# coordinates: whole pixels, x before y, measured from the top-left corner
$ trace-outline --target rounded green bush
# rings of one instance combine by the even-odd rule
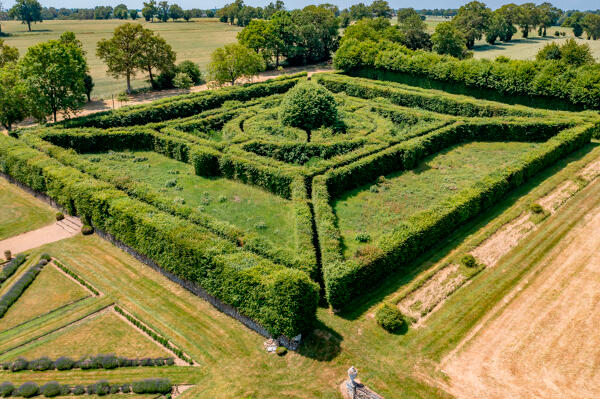
[[[9,382],[4,382],[0,384],[0,397],[10,397],[15,389],[13,384]]]
[[[81,385],[76,385],[78,386],[75,386],[72,392],[75,395],[82,395],[86,393],[86,391],[85,387]]]
[[[57,212],[55,215],[56,220],[59,221],[63,220],[65,217],[63,213],[61,212]]]
[[[466,254],[464,255],[463,255],[460,261],[460,263],[464,266],[468,268],[473,268],[477,267],[478,264],[475,258],[472,254]]]
[[[375,318],[378,324],[387,331],[393,333],[402,333],[406,331],[408,327],[408,324],[404,317],[398,308],[394,306],[384,303],[377,309],[376,313]]]
[[[63,356],[55,360],[54,365],[57,370],[68,370],[72,369],[75,363],[72,359]]]
[[[204,83],[204,78],[203,80],[202,74],[198,65],[189,60],[185,60],[178,64],[176,68],[176,73],[185,73],[190,78],[194,85],[196,85]]]
[[[544,213],[544,210],[542,206],[536,203],[532,203],[530,206],[530,210],[534,213],[536,214],[540,214]]]
[[[51,259],[51,256],[49,254],[45,253],[43,253],[40,257],[40,259],[46,260],[48,263]]]
[[[81,230],[82,234],[85,235],[89,235],[93,234],[94,230],[92,226],[88,225],[84,225]]]
[[[17,391],[17,396],[21,396],[27,398],[29,398],[35,396],[39,394],[39,389],[38,385],[32,382],[26,382],[20,386]]]
[[[60,395],[61,391],[60,386],[58,382],[53,381],[45,384],[40,388],[40,392],[46,397],[55,397]]]
[[[283,355],[287,354],[287,348],[286,348],[283,346],[278,346],[276,350],[276,354],[280,356],[285,356]]]
[[[44,371],[52,369],[54,365],[52,361],[47,357],[43,357],[29,362],[28,368],[34,371]]]
[[[28,367],[29,362],[25,359],[21,357],[20,357],[13,362],[11,366],[11,371],[15,372],[27,369]]]
[[[287,92],[280,106],[279,119],[283,125],[299,128],[307,132],[309,143],[311,136],[311,131],[323,126],[330,126],[334,124],[338,118],[337,106],[333,94],[328,90],[322,86],[313,82],[306,81],[297,84],[296,86]]]

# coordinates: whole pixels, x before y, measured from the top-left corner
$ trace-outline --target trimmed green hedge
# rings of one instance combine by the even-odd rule
[[[3,283],[15,273],[19,266],[25,262],[26,258],[25,254],[19,254],[12,259],[1,268],[0,275],[0,284]]]
[[[69,128],[78,127],[87,127],[108,128],[124,126],[142,125],[153,122],[162,122],[172,119],[187,117],[211,109],[221,106],[224,102],[232,100],[245,101],[274,94],[286,92],[298,82],[306,73],[281,78],[267,82],[242,85],[216,90],[209,90],[193,94],[174,97],[144,105],[125,107],[57,123],[60,126]]]
[[[344,92],[351,96],[367,99],[374,99],[378,97],[384,97],[396,105],[414,108],[419,108],[434,112],[450,115],[472,117],[522,116],[541,116],[548,113],[521,106],[511,106],[500,103],[476,99],[469,97],[421,89],[390,82],[381,82],[367,79],[352,77],[334,73],[324,73],[314,76],[318,82],[334,93]]]
[[[502,94],[529,96],[540,96],[565,100],[577,105],[582,105],[590,109],[600,109],[600,64],[576,67],[554,60],[540,61],[518,60],[501,60],[497,61],[473,59],[460,60],[452,57],[421,50],[413,51],[401,46],[371,42],[348,41],[342,45],[336,53],[335,60],[336,67],[351,73],[358,70],[371,68],[402,73],[457,84],[476,89],[483,88],[492,90]],[[379,50],[362,51],[366,47]]]
[[[235,245],[218,237],[187,221],[161,211],[157,208],[130,197],[108,184],[94,179],[43,154],[10,137],[0,136],[0,165],[3,172],[35,190],[48,195],[72,214],[77,214],[91,221],[96,228],[111,234],[120,241],[153,260],[165,270],[184,280],[196,283],[212,295],[237,309],[266,328],[271,334],[291,336],[309,330],[315,319],[319,288],[306,273],[273,264],[267,260],[246,252],[239,253]]]
[[[276,143],[272,143],[260,141],[251,141],[243,145],[243,149],[261,156],[269,157],[287,163],[293,163],[302,165],[308,162],[311,158],[316,157],[327,159],[353,151],[364,146],[366,142],[364,138],[354,139],[355,140],[335,142],[330,144],[316,143],[280,142]]]
[[[0,319],[4,317],[9,308],[13,305],[35,279],[47,263],[47,261],[42,259],[35,265],[29,268],[0,298]]]
[[[388,274],[404,267],[419,254],[429,248],[454,231],[456,227],[497,202],[510,190],[518,186],[544,168],[577,149],[587,144],[600,126],[586,123],[561,131],[523,158],[520,165],[506,170],[499,177],[488,177],[475,187],[464,190],[455,195],[450,203],[435,209],[417,213],[408,219],[402,228],[382,236],[376,246],[377,250],[358,259],[343,260],[339,238],[326,187],[335,193],[369,179],[378,170],[382,171],[376,176],[384,174],[383,165],[396,163],[396,170],[408,169],[414,166],[418,160],[457,142],[456,137],[462,142],[479,138],[473,125],[462,124],[461,128],[449,127],[439,134],[413,140],[411,153],[406,152],[407,148],[397,150],[396,154],[380,155],[371,161],[375,166],[369,164],[367,160],[361,160],[344,171],[336,170],[314,181],[313,198],[323,260],[323,273],[327,299],[334,308],[342,308],[366,286],[373,286]],[[540,139],[551,132],[545,129],[526,137],[530,139]],[[509,123],[508,132],[516,133],[520,130],[511,128]],[[521,130],[527,132],[528,128],[521,126]],[[457,137],[452,131],[460,133]]]

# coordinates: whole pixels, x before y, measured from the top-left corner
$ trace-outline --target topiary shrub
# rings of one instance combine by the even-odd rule
[[[532,203],[530,206],[531,213],[532,212],[536,214],[540,214],[544,213],[544,210],[542,206],[536,203]]]
[[[100,357],[99,362],[103,369],[114,369],[118,367],[119,367],[119,361],[115,355],[105,355]]]
[[[94,230],[92,226],[88,225],[83,225],[81,231],[83,235],[89,235],[93,234]]]
[[[43,253],[40,257],[40,259],[45,260],[48,262],[51,260],[51,256],[49,254],[45,253]]]
[[[120,392],[120,386],[116,384],[114,384],[110,386],[110,392],[111,394],[115,394],[119,392]]]
[[[464,255],[463,255],[460,261],[460,263],[464,266],[468,268],[473,268],[477,267],[478,264],[474,256],[470,254],[466,254]]]
[[[10,250],[5,250],[4,252],[4,256],[6,260],[6,261],[10,261],[12,258],[12,254]]]
[[[45,371],[53,368],[54,364],[53,363],[50,359],[46,357],[43,357],[29,362],[28,368],[34,371]]]
[[[78,385],[73,388],[72,393],[75,395],[82,395],[86,393],[86,391],[85,387],[81,385]]]
[[[27,369],[29,364],[27,360],[21,357],[17,358],[12,364],[10,368],[11,371],[16,372]]]
[[[70,386],[68,385],[60,385],[60,395],[62,396],[66,396],[71,395],[72,391]]]
[[[39,389],[38,385],[32,382],[26,382],[20,386],[17,391],[17,395],[15,396],[21,396],[27,398],[29,398],[35,396],[39,394]]]
[[[283,346],[278,346],[276,350],[276,354],[279,356],[285,356],[283,355],[287,354],[287,348],[286,348]]]
[[[311,82],[300,82],[286,94],[280,105],[279,119],[283,125],[295,127],[306,131],[307,135],[307,141],[310,142],[311,138],[311,131],[323,126],[330,126],[334,124],[338,118],[338,114],[335,100],[332,93],[321,85]]]
[[[52,381],[54,382],[49,382],[43,385],[40,389],[41,394],[42,394],[46,397],[55,397],[60,395],[61,391],[60,386],[58,382]]]
[[[122,384],[120,388],[122,393],[130,393],[131,391],[131,385],[129,384]]]
[[[404,333],[408,328],[408,324],[404,317],[398,308],[394,306],[384,303],[377,309],[375,317],[377,323],[383,328],[387,331],[393,333]]]
[[[9,382],[4,382],[0,384],[0,397],[10,397],[15,389],[13,384]]]
[[[75,363],[73,360],[67,357],[59,357],[59,358],[55,360],[54,365],[55,369],[63,371],[64,370],[71,370],[73,367]]]
[[[61,212],[57,212],[55,215],[56,220],[59,221],[63,220],[65,217],[63,213]]]

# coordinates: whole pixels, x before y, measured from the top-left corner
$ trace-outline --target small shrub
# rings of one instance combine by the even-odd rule
[[[119,366],[119,362],[115,355],[106,355],[101,357],[100,361],[100,365],[105,369],[114,369],[118,367]]]
[[[17,396],[21,396],[27,398],[29,398],[35,396],[39,394],[39,389],[38,385],[32,382],[26,382],[20,386],[17,391]]]
[[[59,383],[54,381],[53,382],[49,382],[43,385],[40,389],[41,394],[42,394],[46,397],[54,397],[59,396],[61,392]]]
[[[86,393],[86,391],[85,387],[81,385],[78,385],[74,387],[72,393],[75,395],[82,395]]]
[[[109,382],[105,380],[101,380],[94,384],[93,385],[94,393],[97,395],[102,396],[106,395],[110,393],[110,386]]]
[[[408,325],[404,317],[398,308],[394,306],[384,303],[377,309],[375,317],[378,324],[387,331],[393,333],[401,333],[406,331]]]
[[[71,395],[72,391],[71,392],[71,387],[68,385],[60,385],[60,395],[62,396],[66,396]]]
[[[50,359],[46,357],[42,357],[42,358],[37,359],[30,362],[28,368],[34,371],[45,371],[53,368],[53,363]]]
[[[58,370],[71,370],[73,367],[75,363],[73,360],[67,357],[59,357],[54,363],[54,367]]]
[[[218,202],[223,203],[227,201],[227,197],[223,195],[221,195],[220,197],[219,195]]]
[[[464,255],[463,255],[460,261],[460,263],[464,266],[468,268],[474,268],[478,266],[477,262],[475,258],[472,254],[466,254]]]
[[[202,74],[197,64],[196,64],[191,61],[186,60],[181,62],[176,68],[176,73],[183,73],[187,75],[191,80],[194,85],[198,85],[204,83],[204,78],[203,80]]]
[[[44,266],[48,264],[48,261],[44,259],[41,259],[38,264],[39,265]]]
[[[10,397],[15,389],[13,384],[9,382],[4,382],[0,384],[0,397]]]
[[[155,379],[146,379],[141,381],[137,381],[132,384],[132,389],[134,393],[139,394],[158,394],[156,393],[165,394],[170,393],[172,389],[172,383],[167,379],[157,378]]]
[[[254,227],[258,230],[263,230],[267,229],[267,226],[265,222],[261,221],[260,221],[256,223]]]
[[[4,256],[7,261],[10,261],[12,258],[12,254],[10,250],[5,250],[4,252]]]
[[[13,362],[11,366],[11,371],[16,372],[27,369],[28,367],[28,362],[25,358],[20,357]]]
[[[356,241],[361,243],[365,243],[370,241],[371,238],[369,234],[365,233],[359,233],[355,238]]]
[[[129,384],[122,384],[120,388],[122,393],[130,393],[131,391],[131,385]]]
[[[531,213],[532,212],[536,214],[540,214],[544,213],[544,210],[542,206],[536,203],[532,203],[530,206]]]
[[[560,37],[560,32],[559,31],[555,31],[554,34],[554,35],[558,37],[559,35]]]
[[[89,235],[93,234],[94,230],[92,226],[88,225],[83,225],[81,231],[83,235]]]
[[[278,346],[276,350],[276,354],[279,356],[285,356],[283,355],[287,354],[287,348],[286,348],[283,346]]]
[[[111,394],[115,394],[119,392],[120,390],[120,386],[116,384],[114,384],[110,386],[110,392]]]
[[[172,179],[165,181],[165,187],[170,188],[175,187],[177,184],[177,180],[173,179]]]
[[[45,253],[43,253],[40,257],[40,259],[46,260],[48,263],[51,259],[51,256],[49,254]]]
[[[193,84],[192,80],[187,74],[183,72],[179,72],[174,76],[173,80],[173,84],[176,88],[185,89],[189,89]]]
[[[63,213],[61,212],[57,212],[55,215],[56,220],[59,221],[63,220],[65,217]]]

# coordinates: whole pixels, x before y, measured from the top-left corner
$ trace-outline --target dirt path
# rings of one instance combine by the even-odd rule
[[[4,250],[9,250],[14,254],[20,253],[50,243],[74,236],[81,231],[75,227],[81,227],[81,222],[75,217],[67,216],[64,220],[44,227],[15,236],[0,241],[0,250],[3,254]]]
[[[126,106],[138,105],[147,103],[164,98],[194,92],[198,92],[210,89],[209,85],[206,84],[198,86],[194,86],[188,90],[178,89],[174,89],[158,91],[151,91],[147,93],[142,93],[130,96],[130,100],[122,103],[117,100],[115,94],[115,99],[99,100],[94,100],[86,104],[83,109],[77,113],[77,117],[84,116],[112,109],[117,109]],[[292,74],[306,71],[309,77],[316,73],[331,71],[331,66],[323,64],[308,66],[287,68],[281,71],[266,71],[251,79],[244,80],[240,80],[239,83],[262,82],[284,74]],[[22,127],[32,126],[36,124],[31,120],[27,120],[15,126]],[[64,119],[63,115],[59,115],[58,120]],[[7,133],[3,128],[2,132]]]
[[[466,346],[444,362],[444,370],[451,378],[450,392],[461,398],[600,398],[600,334],[598,330],[600,323],[600,257],[596,254],[600,245],[600,207],[596,207],[582,219],[578,227],[574,228],[542,261],[542,271],[529,283],[517,288],[507,306],[494,313]]]

